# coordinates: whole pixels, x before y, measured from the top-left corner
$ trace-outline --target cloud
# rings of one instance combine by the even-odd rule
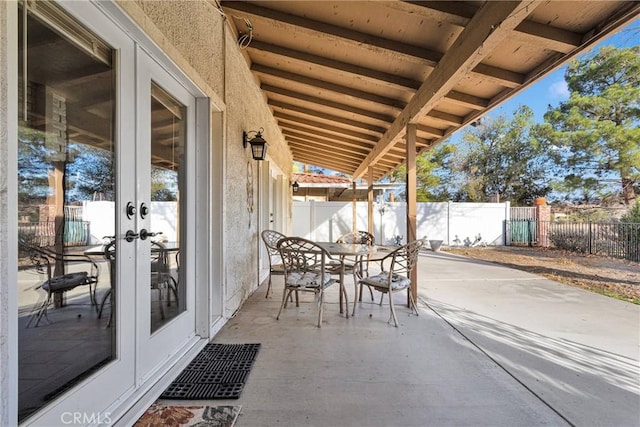
[[[553,83],[549,86],[548,91],[552,99],[568,99],[570,94],[566,83],[564,80],[560,80]]]

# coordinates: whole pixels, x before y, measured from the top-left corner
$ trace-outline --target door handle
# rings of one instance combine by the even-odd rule
[[[149,237],[154,237],[160,234],[162,234],[162,232],[151,232],[145,229],[142,229],[139,236],[141,240],[145,240]]]
[[[128,242],[134,242],[132,241],[140,237],[140,235],[131,230],[127,230],[126,234],[124,239]]]

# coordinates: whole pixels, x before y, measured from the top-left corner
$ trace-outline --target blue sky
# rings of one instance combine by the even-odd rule
[[[564,65],[511,99],[487,114],[489,116],[505,115],[506,117],[510,117],[519,105],[527,105],[533,110],[536,122],[542,122],[545,111],[546,112],[548,105],[557,106],[559,103],[568,99],[569,95],[566,84],[564,80],[564,74],[567,66]],[[619,48],[640,45],[640,20],[636,19],[631,23],[595,46],[588,52],[581,54],[586,55],[596,51],[602,46],[612,45]]]
[[[516,109],[521,105],[527,105],[533,110],[535,122],[543,122],[543,117],[549,104],[554,107],[568,99],[569,93],[564,78],[566,64],[529,87],[525,90],[486,114],[487,117],[495,117],[502,115],[508,118],[512,116]],[[612,45],[620,48],[640,45],[640,19],[637,19],[596,45],[589,51],[581,55],[587,55],[598,50],[601,46]],[[459,141],[464,131],[464,127],[451,135],[450,142],[455,143]],[[334,171],[326,170],[326,173],[334,174]]]

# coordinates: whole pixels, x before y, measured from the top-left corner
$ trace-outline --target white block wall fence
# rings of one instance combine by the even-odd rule
[[[468,203],[443,202],[439,203],[417,203],[417,236],[429,240],[442,240],[444,245],[505,245],[505,226],[510,214],[510,203]],[[335,241],[340,235],[350,232],[353,224],[353,210],[351,202],[294,202],[292,206],[292,235],[298,236],[317,241]],[[406,243],[406,204],[402,202],[384,203],[384,209],[377,203],[374,209],[374,233],[376,242],[382,244],[394,244],[396,236],[401,236],[401,242]],[[356,224],[358,230],[367,230],[367,202],[356,202]]]

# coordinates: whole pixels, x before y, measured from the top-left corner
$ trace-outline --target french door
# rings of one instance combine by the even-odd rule
[[[22,59],[18,65],[18,158],[19,202],[17,208],[19,242],[18,257],[18,422],[28,425],[112,424],[126,406],[151,386],[199,339],[195,333],[195,184],[196,97],[178,75],[169,72],[91,2],[41,3],[29,11],[30,1],[16,6],[18,57]],[[64,260],[51,268],[52,275],[89,271],[92,262],[98,266],[94,287],[80,286],[55,296],[50,305],[41,283],[48,279],[42,265],[32,265],[34,249],[56,252]],[[82,256],[88,261],[63,263],[66,257]],[[66,32],[55,26],[64,23]]]
[[[195,106],[195,97],[148,55],[138,47],[136,64],[137,107],[136,172],[138,214],[135,244],[137,248],[136,304],[137,344],[136,377],[138,381],[144,381],[162,367],[164,362],[170,363],[184,346],[188,345],[195,336],[195,296],[191,263],[194,245],[193,226],[194,199],[189,191],[194,185]]]

